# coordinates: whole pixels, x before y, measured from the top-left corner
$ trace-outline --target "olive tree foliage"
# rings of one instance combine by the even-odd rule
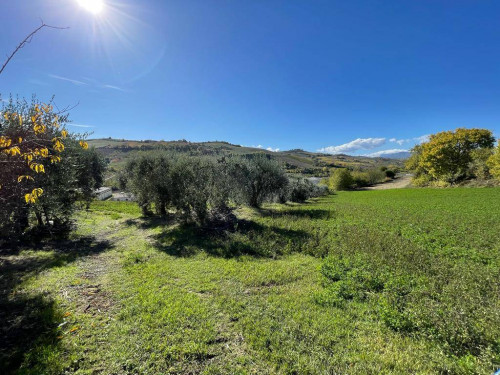
[[[64,125],[68,115],[54,112],[51,104],[45,105],[34,100],[30,103],[24,100],[11,101],[3,107],[0,122],[0,236],[5,237],[19,236],[27,229],[36,225],[58,227],[68,226],[71,214],[75,208],[75,203],[80,200],[90,200],[93,190],[101,184],[104,165],[94,150],[88,150],[87,143],[65,130]]]
[[[216,221],[225,220],[231,213],[231,206],[235,204],[250,204],[258,207],[264,200],[270,200],[288,184],[288,179],[278,163],[265,157],[258,156],[253,158],[237,157],[225,157],[218,158],[203,156],[190,156],[162,151],[142,153],[127,163],[124,174],[120,178],[122,187],[133,192],[145,216],[154,213],[165,216],[171,209],[186,221],[204,225]]]
[[[239,193],[239,198],[245,203],[252,207],[258,208],[265,200],[271,200],[274,196],[287,187],[289,182],[285,172],[279,163],[265,154],[258,154],[248,158],[241,158],[233,162],[231,168],[231,173],[237,183],[235,187]]]
[[[172,169],[171,178],[172,190],[171,188],[172,207],[183,214],[188,219],[194,219],[195,223],[206,224],[211,221],[223,219],[225,215],[229,213],[229,204],[232,192],[230,188],[231,184],[229,171],[229,167],[224,159],[218,159],[206,157],[194,157],[180,156]]]
[[[491,131],[486,129],[471,129],[459,128],[454,131],[444,131],[430,136],[429,141],[416,146],[412,150],[412,154],[407,162],[406,167],[414,173],[414,178],[417,183],[421,185],[433,181],[443,181],[449,183],[454,183],[464,179],[474,177],[474,173],[471,170],[471,163],[480,162],[482,157],[481,150],[492,150],[495,140]],[[480,173],[486,174],[486,170]],[[487,151],[483,151],[483,156]]]
[[[230,165],[225,158],[218,159],[199,156],[190,156],[158,151],[144,153],[129,161],[125,169],[125,174],[121,176],[121,185],[134,194],[144,215],[152,214],[152,209],[157,214],[165,216],[171,208],[182,216],[186,222],[192,221],[203,225],[229,212],[229,203],[231,199],[232,187]]]
[[[292,202],[300,203],[304,202],[309,199],[315,197],[319,197],[327,192],[327,188],[324,186],[320,186],[316,185],[309,180],[305,178],[291,179],[288,187],[288,191],[289,191],[287,199]]]

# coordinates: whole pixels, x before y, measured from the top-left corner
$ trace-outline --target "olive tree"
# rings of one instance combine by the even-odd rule
[[[288,179],[283,169],[278,162],[272,159],[267,154],[258,154],[250,158],[241,158],[233,163],[231,174],[238,182],[239,196],[250,206],[258,208],[266,200],[270,200],[276,194],[280,192],[288,183]]]

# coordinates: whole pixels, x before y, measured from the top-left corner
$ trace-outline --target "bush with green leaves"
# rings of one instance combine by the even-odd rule
[[[335,169],[331,175],[328,182],[328,186],[330,190],[334,191],[338,191],[347,190],[351,189],[354,181],[350,171],[344,167],[339,169]]]
[[[493,155],[493,150],[488,148],[480,148],[471,151],[471,161],[469,162],[469,166],[466,177],[472,179],[486,180],[491,178],[490,169],[488,163],[489,158]]]
[[[37,227],[47,233],[66,233],[70,228],[73,214],[77,209],[87,207],[94,196],[94,190],[101,186],[106,165],[102,157],[93,149],[82,149],[76,139],[69,135],[65,142],[64,156],[59,163],[50,163],[45,166],[45,173],[38,175],[36,182],[38,187],[43,189],[43,193],[36,202],[26,203],[23,197],[11,201],[0,208],[0,235],[5,238],[16,238],[28,229]]]
[[[353,182],[352,185],[357,188],[361,188],[366,187],[371,185],[369,176],[367,172],[359,171],[352,171],[351,174]]]
[[[311,198],[321,196],[327,192],[327,188],[324,186],[320,186],[316,185],[306,178],[290,178],[290,180],[284,199],[282,195],[279,196],[279,200],[282,204],[288,201],[299,203],[302,203]]]
[[[487,165],[489,169],[489,171],[494,178],[500,181],[500,144],[499,144],[494,151],[494,152],[489,158],[487,161]]]
[[[384,171],[386,178],[393,179],[395,178],[396,174],[393,170],[387,169]]]

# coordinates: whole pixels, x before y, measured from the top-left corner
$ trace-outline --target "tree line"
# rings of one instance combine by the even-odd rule
[[[383,166],[379,168],[372,168],[365,170],[356,170],[352,171],[346,168],[337,168],[332,170],[329,177],[323,180],[323,182],[331,191],[338,191],[362,188],[394,179],[399,168],[390,168]]]
[[[121,188],[132,192],[144,215],[155,214],[165,216],[171,211],[185,221],[205,225],[222,220],[227,220],[236,205],[246,205],[258,208],[265,202],[279,202],[284,203],[288,201],[302,202],[312,197],[320,195],[324,190],[305,179],[289,178],[279,163],[266,154],[259,154],[243,156],[229,155],[218,157],[185,155],[166,151],[140,153],[128,162],[120,178]]]

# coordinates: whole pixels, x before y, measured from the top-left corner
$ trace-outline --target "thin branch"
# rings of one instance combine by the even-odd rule
[[[61,115],[69,112],[75,108],[80,104],[79,100],[77,103],[73,105],[69,105],[61,109],[59,108],[55,102],[53,102],[53,103],[57,110],[57,112],[54,112],[54,114],[59,115]]]
[[[42,22],[41,26],[40,26],[29,34],[16,48],[7,59],[4,63],[0,70],[0,74],[3,74],[2,73],[10,61],[19,50],[23,48],[26,44],[30,43],[34,35],[42,29],[46,27],[48,28],[57,29],[68,29],[68,27],[60,27],[48,25],[46,24],[42,21]]]

